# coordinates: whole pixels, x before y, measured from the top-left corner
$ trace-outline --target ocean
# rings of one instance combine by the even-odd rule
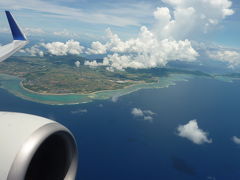
[[[24,100],[9,93],[6,90],[0,89],[0,110],[28,113],[46,117],[62,123],[72,131],[78,143],[79,155],[79,162],[77,180],[236,180],[240,179],[240,145],[235,144],[232,140],[233,135],[240,137],[240,81],[235,81],[232,83],[211,79],[199,78],[195,78],[188,81],[177,82],[176,85],[158,89],[143,89],[127,95],[120,97],[113,102],[112,100],[97,100],[90,103],[75,105],[49,105],[32,102]],[[208,137],[212,139],[212,143],[207,143],[199,145],[194,143],[187,139],[178,136],[177,127],[185,124],[194,119],[197,120],[199,127],[208,133]],[[151,114],[152,120],[146,120],[141,116],[135,117],[131,112],[133,108],[139,108],[146,111],[150,110],[156,114]]]

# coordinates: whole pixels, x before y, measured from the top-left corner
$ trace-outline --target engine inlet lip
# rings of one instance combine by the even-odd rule
[[[72,146],[70,147],[73,152],[72,162],[71,163],[68,171],[64,179],[67,180],[74,180],[76,175],[77,169],[77,164],[78,154],[76,144],[76,142],[73,136],[69,130],[63,126],[57,123],[53,122],[45,125],[36,130],[23,144],[20,149],[20,150],[16,156],[10,170],[8,174],[7,180],[24,180],[25,178],[26,173],[33,157],[38,149],[47,138],[52,135],[59,132],[63,132],[69,135],[69,142]]]

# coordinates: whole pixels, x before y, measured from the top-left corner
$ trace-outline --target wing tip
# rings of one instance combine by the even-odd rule
[[[5,11],[8,21],[12,34],[14,40],[20,40],[25,41],[27,40],[24,34],[19,27],[11,14],[9,10],[5,10]]]

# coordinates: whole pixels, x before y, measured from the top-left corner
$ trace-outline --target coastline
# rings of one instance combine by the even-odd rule
[[[162,88],[166,88],[172,85],[176,85],[176,82],[181,81],[186,81],[195,77],[197,77],[193,75],[185,74],[171,74],[167,77],[159,77],[159,81],[155,83],[139,83],[128,86],[121,89],[111,90],[106,90],[98,91],[86,94],[74,93],[58,94],[42,93],[38,93],[28,89],[24,87],[22,83],[22,79],[18,77],[4,74],[0,74],[1,87],[11,93],[19,97],[31,101],[51,105],[71,105],[78,104],[89,103],[95,100],[105,100],[110,99],[114,97],[120,97],[137,91],[143,89]]]
[[[90,96],[88,95],[93,95],[99,93],[111,91],[119,90],[121,89],[106,90],[102,90],[88,93],[57,93],[59,94],[55,93],[44,93],[36,92],[25,87],[24,86],[22,82],[24,81],[22,79],[20,82],[21,89],[22,88],[27,91],[31,93],[37,94],[40,95],[47,95],[45,96],[50,95],[58,96],[69,95],[77,95],[75,94]],[[134,84],[131,85],[127,86],[125,86],[124,88],[120,88],[122,89],[126,89],[136,85],[141,85],[154,84],[152,83],[138,83]]]

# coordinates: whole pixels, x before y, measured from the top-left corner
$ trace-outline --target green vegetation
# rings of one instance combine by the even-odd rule
[[[128,86],[138,84],[158,82],[160,77],[167,76],[171,74],[188,74],[200,76],[210,76],[210,75],[197,71],[178,70],[176,69],[160,68],[141,70],[128,69],[125,71],[118,71],[112,72],[108,71],[103,67],[92,68],[83,65],[85,60],[83,57],[69,56],[50,56],[40,57],[18,56],[16,57],[12,57],[0,64],[0,74],[6,74],[19,77],[23,79],[22,84],[24,88],[39,93],[59,94],[72,93],[86,94],[98,91],[107,90],[123,89]],[[75,66],[76,60],[81,62],[80,68]]]

